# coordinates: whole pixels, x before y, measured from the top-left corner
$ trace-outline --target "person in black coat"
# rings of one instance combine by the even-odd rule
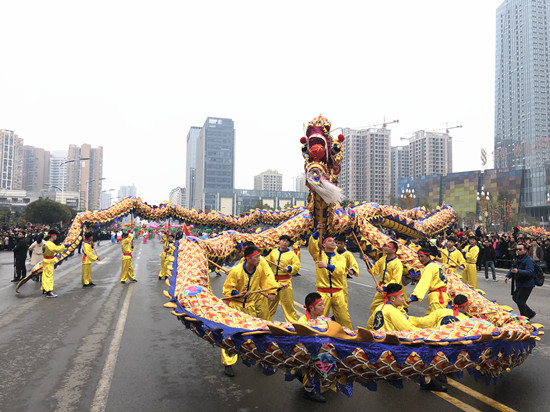
[[[496,277],[495,268],[496,254],[493,246],[491,242],[487,239],[485,239],[482,246],[480,255],[481,259],[481,265],[485,265],[485,279],[489,281],[488,275],[488,271],[489,267],[491,268],[493,281],[497,281]]]
[[[19,231],[16,236],[16,242],[15,246],[13,250],[14,251],[15,269],[14,278],[13,282],[18,282],[22,279],[26,277],[26,266],[25,264],[27,256],[28,250],[28,245],[27,241],[25,237],[25,232]]]
[[[511,288],[513,300],[518,306],[521,315],[531,319],[537,314],[527,305],[527,301],[535,285],[535,261],[528,255],[526,245],[519,243],[516,250],[517,256],[513,264],[511,269],[506,276],[505,281],[506,283],[511,277],[512,281],[512,285]]]

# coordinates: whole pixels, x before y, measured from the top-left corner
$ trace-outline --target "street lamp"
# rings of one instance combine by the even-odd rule
[[[59,203],[66,204],[64,201],[64,192],[63,188],[61,188],[55,185],[48,184],[44,184],[44,186],[55,189],[61,192],[61,202]]]
[[[406,189],[403,189],[400,197],[403,201],[405,203],[406,209],[410,209],[411,205],[416,201],[416,195],[413,187],[412,189],[408,183]]]
[[[486,223],[485,225],[486,220],[487,208],[490,201],[490,196],[489,191],[485,192],[484,188],[482,185],[481,192],[477,191],[477,203],[481,206],[482,212],[482,231],[485,235],[486,231]]]

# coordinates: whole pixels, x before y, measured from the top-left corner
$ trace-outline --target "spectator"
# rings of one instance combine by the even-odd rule
[[[490,266],[492,273],[492,280],[496,282],[495,264],[494,263],[496,259],[496,255],[495,250],[493,246],[490,241],[486,239],[483,243],[481,253],[481,264],[485,266],[485,278],[488,282],[489,279],[488,274],[488,270]]]

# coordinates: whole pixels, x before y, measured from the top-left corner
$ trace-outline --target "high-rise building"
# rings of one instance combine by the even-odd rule
[[[137,197],[137,189],[135,185],[131,185],[127,186],[122,186],[119,188],[118,195],[118,200],[121,200],[129,196]]]
[[[68,188],[68,157],[67,152],[61,151],[52,151],[50,159],[50,166],[49,183],[51,187],[54,187],[58,190],[66,191]]]
[[[0,132],[0,169],[1,173],[0,188],[4,189],[17,190],[22,189],[23,181],[23,160],[22,155],[23,139],[19,138],[13,131],[2,129]]]
[[[176,187],[170,191],[169,197],[169,201],[174,204],[178,206],[181,206],[186,207],[187,202],[186,195],[186,188],[178,187]]]
[[[344,146],[344,157],[338,185],[342,188],[345,199],[353,201],[366,201],[384,204],[388,202],[390,191],[390,149],[391,131],[386,128],[373,128],[357,130],[346,128],[342,131],[345,137]]]
[[[394,198],[394,202],[389,202],[397,204],[397,200],[399,199],[400,195],[398,184],[398,179],[403,178],[410,177],[410,165],[409,146],[395,146],[391,148],[391,194]]]
[[[521,207],[527,207],[527,212],[537,217],[548,214],[547,198],[549,177],[546,173],[545,163],[550,160],[550,48],[550,2],[546,0],[505,0],[497,10],[496,17],[495,112],[494,142],[495,164],[496,169],[524,166],[526,174],[521,199]]]
[[[443,133],[420,130],[415,132],[414,136],[409,139],[409,153],[410,177],[416,177],[430,175],[446,175],[452,172],[452,137],[447,133]]]
[[[23,190],[37,192],[43,190],[49,185],[50,165],[50,153],[42,148],[37,148],[32,146],[24,145],[22,149],[23,157],[23,162],[22,187]]]
[[[193,125],[189,130],[187,137],[186,164],[186,186],[187,198],[185,206],[189,208],[195,208],[196,177],[197,157],[197,142],[200,136],[201,128]]]
[[[103,149],[101,146],[97,148],[93,148],[88,144],[83,144],[82,146],[70,145],[68,153],[68,191],[80,191],[80,208],[89,210],[98,209],[100,206],[100,195],[102,188],[102,180],[105,180],[102,176],[103,158]]]
[[[275,170],[270,169],[263,172],[258,175],[254,176],[254,190],[273,191],[282,191],[282,174]]]
[[[294,191],[299,192],[308,192],[308,188],[306,187],[306,183],[305,174],[303,173],[294,178]]]
[[[232,119],[208,117],[201,129],[196,148],[196,180],[193,207],[198,209],[217,210],[221,209],[221,198],[227,196],[232,197],[234,186],[234,157],[235,135],[234,123]]]

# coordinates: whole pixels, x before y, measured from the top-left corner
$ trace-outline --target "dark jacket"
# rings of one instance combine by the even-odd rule
[[[481,257],[481,263],[483,264],[488,261],[496,261],[496,255],[495,250],[492,245],[488,245],[490,246],[483,246],[480,253]]]
[[[16,244],[13,250],[15,258],[24,259],[26,259],[28,248],[28,244],[26,238],[20,238],[22,239],[18,239]]]
[[[517,257],[514,261],[512,268],[517,268],[519,272],[513,274],[510,270],[506,276],[508,278],[512,278],[515,283],[517,288],[523,287],[526,288],[534,288],[535,286],[534,280],[535,270],[535,263],[533,259],[527,254]]]

